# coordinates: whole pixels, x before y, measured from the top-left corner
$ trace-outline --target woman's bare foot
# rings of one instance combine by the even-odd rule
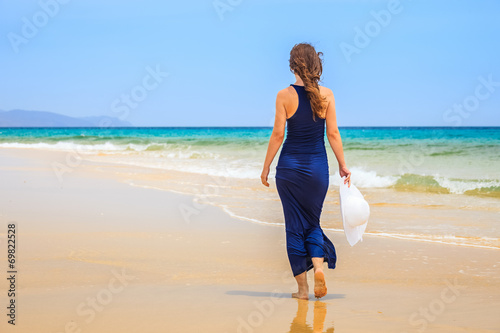
[[[322,269],[318,269],[315,271],[314,278],[314,293],[316,298],[319,298],[324,297],[327,293],[327,289],[324,274]]]
[[[300,274],[295,276],[295,278],[297,282],[298,288],[298,292],[294,293],[292,293],[292,298],[296,298],[306,300],[308,300],[309,287],[307,281],[307,271],[304,271],[304,272]]]
[[[307,291],[306,293],[302,293],[296,292],[297,293],[292,293],[292,298],[296,298],[300,299],[307,300],[309,299]]]

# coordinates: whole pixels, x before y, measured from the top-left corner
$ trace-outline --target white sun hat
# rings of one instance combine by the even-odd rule
[[[370,213],[370,209],[369,205],[355,185],[351,183],[350,187],[348,187],[348,183],[344,184],[345,177],[342,177],[339,191],[341,212],[344,230],[346,237],[350,245],[353,246],[361,240],[362,242],[362,236],[366,229]]]

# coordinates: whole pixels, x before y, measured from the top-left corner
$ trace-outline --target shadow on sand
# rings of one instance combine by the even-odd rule
[[[231,290],[226,292],[226,294],[230,295],[245,296],[257,297],[278,298],[282,298],[280,299],[288,298],[292,298],[290,293],[283,293],[263,292],[255,291],[235,290]],[[345,294],[328,294],[320,299],[323,301],[326,300],[337,299],[341,299],[345,298]],[[314,297],[310,299],[314,301]]]

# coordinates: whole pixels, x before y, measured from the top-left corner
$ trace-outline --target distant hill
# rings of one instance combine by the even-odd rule
[[[117,118],[105,116],[83,117],[77,118],[63,115],[51,112],[39,111],[15,110],[9,111],[0,111],[0,127],[129,127],[133,126],[130,122],[124,121]]]

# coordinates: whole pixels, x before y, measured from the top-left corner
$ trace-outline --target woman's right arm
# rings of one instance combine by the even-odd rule
[[[350,188],[350,179],[351,173],[348,169],[344,157],[342,142],[336,119],[335,101],[334,96],[330,89],[328,89],[327,99],[328,105],[326,113],[326,132],[328,140],[333,151],[337,159],[339,166],[339,171],[340,177],[346,177],[343,183],[347,183]]]

